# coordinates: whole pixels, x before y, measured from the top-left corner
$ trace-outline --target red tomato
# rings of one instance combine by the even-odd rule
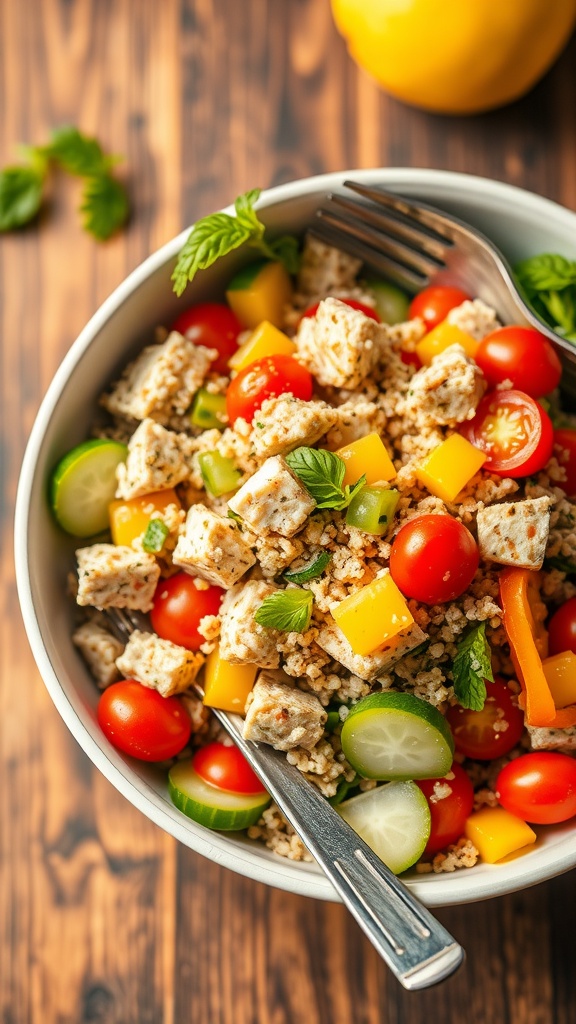
[[[136,758],[146,761],[161,761],[174,757],[186,746],[191,734],[191,720],[186,708],[177,697],[162,697],[156,690],[145,687],[137,681],[131,679],[114,683],[105,690],[100,698],[97,710],[98,722],[107,739],[119,750]]]
[[[404,364],[413,366],[418,370],[422,365],[421,360],[415,351],[409,351],[401,349],[399,353],[401,360]]]
[[[422,515],[412,519],[400,530],[393,542],[390,558],[390,572],[394,581],[405,595],[427,604],[435,604],[453,600],[462,594],[471,583],[479,563],[479,554],[477,544],[469,530],[458,521],[447,515]]]
[[[494,683],[486,682],[487,696],[483,709],[479,711],[463,708],[456,705],[449,708],[446,717],[454,736],[456,749],[465,756],[476,760],[487,761],[506,754],[516,746],[522,736],[524,727],[524,714],[513,702],[512,694],[503,678],[496,677]]]
[[[226,396],[229,421],[233,424],[237,418],[242,417],[250,423],[265,399],[287,393],[291,393],[297,398],[307,401],[311,399],[313,390],[313,380],[311,374],[292,357],[285,355],[275,355],[262,358],[251,363],[238,373],[229,385]]]
[[[572,597],[560,606],[550,619],[547,626],[549,637],[549,655],[554,655],[569,651],[576,653],[576,597]]]
[[[409,319],[419,317],[424,320],[427,330],[431,330],[444,320],[451,310],[472,297],[457,287],[436,285],[428,287],[416,295],[409,306]]]
[[[353,299],[341,298],[340,301],[352,308],[361,312],[366,316],[378,322],[381,322],[378,314],[375,309],[363,303]],[[312,317],[316,315],[320,303],[316,303],[311,306],[302,314],[301,319]]]
[[[576,496],[576,430],[562,428],[554,431],[554,453],[560,465],[565,466],[567,480],[559,485],[563,488],[570,497]]]
[[[431,829],[430,836],[424,851],[424,855],[432,855],[458,840],[464,833],[464,825],[473,808],[474,794],[473,785],[466,772],[458,763],[454,762],[447,777],[439,779],[418,780],[416,783],[427,798],[431,816]],[[449,786],[451,791],[446,797],[441,794],[443,786]]]
[[[474,359],[486,378],[490,387],[494,387],[506,380],[510,380],[514,388],[524,392],[534,398],[538,398],[555,389],[560,381],[562,369],[560,360],[551,342],[535,328],[519,326],[506,326],[491,332],[480,343]]]
[[[496,790],[501,805],[511,813],[530,823],[539,824],[552,824],[564,821],[576,815],[576,760],[569,755],[555,752],[543,751],[522,755],[505,766],[498,775],[496,782]]]
[[[224,790],[246,794],[254,794],[266,792],[261,782],[248,763],[239,749],[235,746],[229,746],[219,742],[211,742],[197,751],[194,755],[192,761],[193,768],[204,781]]]
[[[528,476],[541,470],[551,457],[553,444],[553,428],[549,416],[534,399],[520,391],[512,390],[503,390],[489,392],[479,404],[475,417],[460,428],[460,432],[476,447],[485,452],[488,457],[482,468],[499,475],[513,477]]]
[[[202,618],[207,615],[217,615],[224,592],[220,587],[211,585],[204,589],[198,589],[192,576],[185,572],[180,572],[168,578],[160,580],[156,589],[153,606],[150,615],[152,626],[158,636],[190,650],[197,650],[205,640],[198,632],[198,626]]]
[[[219,354],[212,364],[212,368],[219,373],[227,375],[229,373],[228,360],[238,348],[237,338],[243,328],[233,312],[227,305],[215,303],[203,303],[190,308],[182,313],[173,324],[171,329],[183,334],[197,345],[217,349]]]

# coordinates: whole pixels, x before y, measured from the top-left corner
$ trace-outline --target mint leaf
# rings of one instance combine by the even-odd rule
[[[76,128],[72,126],[65,126],[53,132],[51,142],[44,148],[44,152],[53,159],[66,171],[71,174],[84,177],[100,176],[107,173],[113,161],[105,156],[100,145],[97,140],[84,135]]]
[[[143,537],[142,544],[143,550],[149,553],[155,554],[159,553],[162,549],[169,533],[167,525],[159,518],[154,518],[149,521]]]
[[[178,256],[172,279],[175,293],[180,296],[199,270],[206,269],[219,259],[245,243],[257,249],[266,257],[283,263],[289,273],[295,272],[298,244],[297,239],[286,236],[269,243],[264,238],[265,226],[259,219],[254,207],[261,193],[261,189],[252,189],[235,199],[235,216],[223,213],[215,213],[197,221]]]
[[[325,551],[320,553],[304,567],[299,570],[285,571],[282,577],[288,582],[299,584],[305,583],[322,575],[333,555],[330,552]]]
[[[38,214],[41,204],[44,179],[44,174],[37,167],[15,166],[5,168],[0,173],[0,232],[7,232],[21,227],[30,221]]]
[[[542,254],[522,261],[516,266],[515,271],[518,280],[522,287],[530,292],[549,291],[558,291],[576,283],[576,260],[570,260],[560,255],[550,254]]]
[[[303,633],[308,627],[310,622],[313,602],[313,595],[309,590],[290,589],[288,590],[278,590],[267,597],[262,603],[254,616],[255,621],[262,626],[288,632],[296,632]]]
[[[83,217],[83,227],[100,241],[106,240],[124,225],[128,217],[129,211],[129,205],[127,195],[121,183],[109,175],[104,175],[97,177],[91,177],[87,179],[84,189],[80,210]]]
[[[494,681],[491,665],[490,648],[485,635],[485,623],[482,622],[468,631],[457,645],[457,652],[453,664],[453,682],[455,696],[462,707],[478,711],[483,709],[486,697],[486,689],[485,680]]]
[[[341,510],[347,507],[355,494],[366,482],[365,475],[353,485],[342,486],[346,468],[343,460],[336,454],[328,451],[315,449],[308,447],[299,447],[285,456],[286,461],[294,474],[299,478],[316,502],[318,508],[326,508]]]

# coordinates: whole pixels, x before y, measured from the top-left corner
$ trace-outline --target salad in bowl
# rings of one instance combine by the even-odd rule
[[[491,894],[486,872],[506,873],[509,855],[533,864],[576,814],[576,588],[572,581],[575,559],[576,431],[558,396],[562,369],[555,347],[533,327],[505,324],[472,288],[433,287],[409,298],[355,260],[306,231],[306,217],[296,243],[275,236],[255,261],[245,252],[234,266],[223,260],[216,288],[209,270],[194,281],[194,294],[133,342],[124,359],[111,358],[81,435],[67,444],[64,424],[44,460],[51,520],[70,573],[60,572],[60,616],[68,625],[69,644],[88,668],[79,717],[107,761],[142,778],[145,798],[169,816],[174,833],[209,855],[222,844],[266,851],[267,865],[285,860],[315,885],[309,853],[209,710],[213,707],[242,714],[244,737],[279,748],[396,873],[406,873],[426,902],[450,902],[457,878],[482,877],[481,890],[460,900]],[[141,621],[127,641],[117,637],[108,614],[115,608],[139,613]],[[254,207],[249,195],[235,211]]]

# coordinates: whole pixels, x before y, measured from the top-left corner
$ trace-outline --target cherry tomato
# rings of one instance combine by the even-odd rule
[[[197,751],[194,755],[192,761],[193,768],[203,780],[221,789],[229,791],[247,794],[256,794],[266,791],[259,779],[250,766],[239,749],[235,746],[229,746],[219,742],[211,742]]]
[[[450,311],[472,297],[457,287],[434,285],[425,289],[416,295],[409,306],[409,319],[420,317],[424,322],[428,332],[444,320]]]
[[[569,651],[576,653],[576,597],[572,597],[562,604],[552,616],[547,625],[549,640],[549,655],[554,655]]]
[[[500,772],[496,781],[496,790],[501,805],[511,813],[530,823],[539,824],[552,824],[564,821],[576,815],[576,760],[566,754],[556,752],[542,751],[523,755],[507,764]]]
[[[562,369],[560,360],[551,342],[542,334],[534,328],[521,326],[506,326],[493,331],[482,339],[474,358],[492,388],[506,380],[510,380],[513,387],[535,398],[543,396],[556,388],[560,381]]]
[[[472,783],[466,772],[458,763],[454,762],[447,777],[439,779],[418,780],[416,783],[427,798],[431,816],[431,829],[430,836],[424,851],[424,855],[432,855],[458,840],[464,833],[465,823],[473,808],[474,792]],[[446,795],[442,792],[444,787],[449,787],[451,792]]]
[[[404,364],[413,366],[418,370],[422,365],[421,361],[418,355],[415,351],[411,351],[400,349],[400,352],[399,352],[401,360]]]
[[[232,425],[238,417],[242,417],[250,423],[256,412],[267,398],[289,393],[302,400],[311,400],[313,389],[313,380],[311,374],[292,357],[285,355],[277,355],[261,358],[251,363],[238,373],[229,385],[226,396],[229,421]]]
[[[554,431],[554,453],[560,465],[565,467],[567,480],[559,485],[565,490],[569,497],[576,497],[576,430],[562,428]]]
[[[499,475],[513,477],[528,476],[541,470],[551,457],[553,444],[553,428],[549,416],[535,400],[523,392],[514,390],[503,390],[489,392],[481,401],[473,419],[462,425],[460,431],[473,445],[486,453],[488,457],[482,468]]]
[[[186,746],[191,734],[191,719],[186,709],[178,697],[162,697],[158,691],[145,687],[136,680],[130,679],[111,684],[101,695],[97,710],[98,722],[108,740],[117,748],[123,752],[144,761],[161,761],[174,757]]]
[[[399,589],[407,596],[427,604],[435,604],[453,600],[462,594],[471,583],[479,563],[478,547],[472,535],[463,524],[447,515],[424,515],[413,518],[400,530],[393,542],[390,558],[390,572]]]
[[[484,707],[480,712],[454,705],[447,710],[446,719],[452,730],[454,736],[456,749],[465,756],[476,760],[487,761],[506,754],[516,746],[522,736],[524,727],[524,714],[514,703],[511,692],[503,678],[496,677],[494,683],[486,682],[487,696]]]
[[[352,308],[361,312],[366,316],[378,322],[381,322],[379,315],[375,309],[363,303],[353,299],[341,298],[340,301]],[[313,317],[316,315],[320,303],[316,303],[311,306],[302,314],[301,319]]]
[[[190,650],[197,650],[205,640],[198,631],[199,620],[208,615],[217,615],[224,592],[220,587],[211,585],[204,589],[198,589],[192,576],[185,572],[180,572],[168,578],[160,580],[157,586],[150,616],[152,627],[158,636]]]
[[[192,307],[182,313],[172,325],[172,330],[177,331],[199,345],[217,350],[219,354],[212,364],[212,369],[226,376],[229,372],[228,361],[238,347],[237,337],[243,328],[235,315],[227,305],[215,303],[204,303]]]

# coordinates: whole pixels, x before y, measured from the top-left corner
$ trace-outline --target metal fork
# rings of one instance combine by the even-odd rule
[[[245,740],[242,734],[242,719],[238,715],[211,709],[222,726],[226,729],[260,778],[269,793],[335,887],[343,902],[404,988],[411,990],[423,989],[444,980],[454,972],[463,961],[465,952],[450,934],[411,893],[408,889],[384,864],[332,807],[315,786],[304,778],[298,769],[287,762],[284,754],[267,745]],[[132,611],[110,608],[103,613],[112,631],[124,644],[135,629],[151,632],[146,617]],[[204,693],[197,683],[192,687],[202,700]]]
[[[516,286],[510,266],[501,252],[481,233],[457,218],[423,202],[410,200],[379,187],[347,180],[342,184],[361,199],[342,194],[328,194],[325,206],[317,211],[317,222],[312,230],[324,240],[350,252],[404,290],[414,293],[431,284],[455,285],[482,299],[495,308],[503,322],[529,324],[535,327],[553,342],[563,363],[562,388],[572,397],[576,396],[576,349],[541,320],[527,304]]]

